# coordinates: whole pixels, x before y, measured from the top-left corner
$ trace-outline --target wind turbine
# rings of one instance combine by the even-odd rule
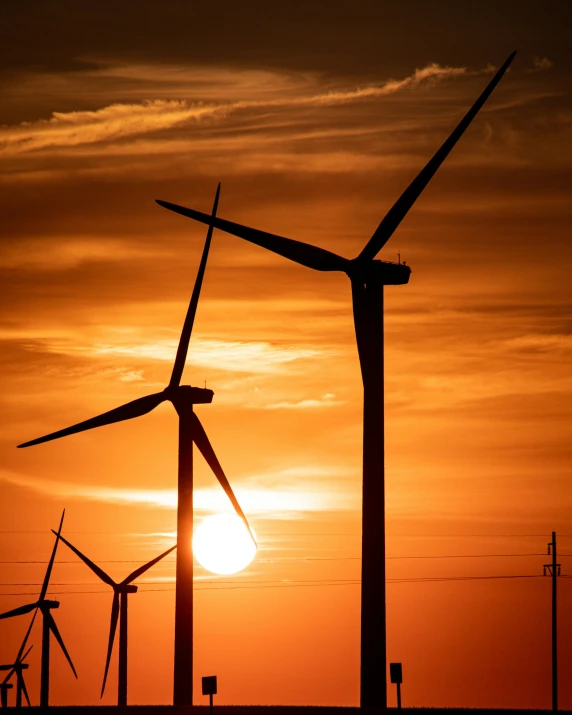
[[[24,661],[25,661],[33,646],[32,646],[24,653],[37,613],[37,608],[33,615],[25,636],[20,647],[16,658],[13,664],[0,666],[0,671],[9,671],[3,682],[0,685],[2,689],[2,706],[7,707],[7,689],[13,687],[9,682],[13,674],[16,674],[17,687],[16,692],[16,707],[21,707],[22,703],[22,693],[25,697],[29,707],[31,704],[24,679],[23,670],[29,667]],[[6,703],[4,705],[4,699],[6,699]]]
[[[213,229],[210,225],[195,284],[183,327],[169,384],[163,391],[137,399],[96,417],[20,445],[20,449],[106,425],[142,416],[150,412],[163,402],[171,401],[179,417],[178,487],[177,542],[175,613],[174,700],[175,705],[192,705],[193,641],[193,556],[191,547],[193,530],[193,442],[197,446],[252,536],[248,522],[236,498],[200,421],[193,410],[193,405],[211,403],[214,395],[212,390],[180,384],[184,367],[210,246]],[[216,216],[220,190],[220,183],[217,190],[212,211],[212,219]]]
[[[26,699],[28,706],[32,706],[31,705],[24,678],[23,671],[28,669],[29,665],[24,662],[33,647],[32,645],[24,654],[20,651],[14,663],[6,665],[0,665],[0,671],[10,671],[0,684],[2,703],[2,707],[7,707],[7,690],[14,686],[9,682],[13,674],[16,674],[16,707],[22,707],[22,693]]]
[[[261,231],[164,201],[156,201],[163,207],[249,241],[302,265],[318,271],[339,271],[347,274],[351,282],[354,322],[364,390],[363,463],[362,575],[360,694],[361,707],[387,707],[386,666],[385,532],[384,455],[384,388],[383,289],[385,285],[402,285],[408,283],[411,269],[405,264],[374,260],[488,98],[508,68],[516,53],[509,57],[453,132],[391,208],[359,255],[351,260],[315,246]]]
[[[57,609],[60,605],[59,601],[45,599],[59,541],[65,513],[64,509],[58,530],[55,534],[56,538],[43,582],[40,596],[36,602],[22,606],[7,612],[0,614],[0,620],[26,614],[30,612],[39,610],[42,614],[42,643],[41,666],[40,707],[49,707],[49,682],[50,634],[54,635],[68,662],[76,679],[77,675],[75,668],[63,641],[51,612],[52,609]],[[33,624],[36,613],[34,615],[16,661],[18,662],[23,651]]]
[[[119,665],[118,688],[118,706],[127,706],[127,648],[128,626],[128,595],[137,592],[138,587],[131,583],[175,549],[176,545],[132,572],[120,583],[116,582],[98,566],[62,536],[59,538],[105,583],[111,586],[114,591],[111,613],[109,640],[101,696],[102,698],[104,692],[112,653],[117,623],[119,618]]]

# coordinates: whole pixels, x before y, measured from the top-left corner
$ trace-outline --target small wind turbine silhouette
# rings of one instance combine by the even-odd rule
[[[16,696],[16,707],[21,707],[22,703],[22,695],[23,693],[29,706],[31,706],[23,674],[23,670],[28,668],[28,664],[23,661],[25,661],[33,646],[32,646],[24,653],[37,613],[37,608],[33,614],[32,618],[20,647],[14,663],[7,666],[0,666],[0,671],[9,671],[3,682],[0,685],[2,687],[7,687],[11,688],[13,686],[9,682],[12,676],[16,674],[17,685]],[[7,697],[7,693],[4,689],[1,697]]]
[[[360,702],[362,707],[387,707],[386,664],[385,531],[384,454],[384,386],[383,289],[385,285],[400,285],[408,283],[411,270],[406,264],[374,260],[377,254],[385,245],[501,79],[515,56],[515,51],[509,57],[453,132],[391,208],[359,255],[351,260],[315,246],[261,231],[161,200],[156,202],[163,207],[242,238],[302,265],[318,271],[337,271],[346,273],[351,283],[355,332],[364,389],[362,564],[361,643]]]
[[[52,609],[59,608],[60,602],[46,599],[46,595],[59,541],[65,513],[64,509],[58,530],[55,534],[56,538],[43,582],[40,596],[36,602],[22,606],[7,612],[0,614],[0,620],[25,614],[39,610],[42,614],[43,624],[42,634],[41,675],[40,698],[40,707],[48,707],[49,701],[49,682],[50,634],[54,635],[68,662],[76,679],[77,674],[70,656],[65,646],[54,619],[51,613]],[[21,653],[23,651],[33,624],[36,613],[35,613],[21,648]],[[16,661],[20,661],[20,652]]]
[[[194,288],[184,323],[169,384],[162,392],[139,398],[99,416],[17,446],[23,448],[95,428],[143,416],[165,401],[172,402],[179,418],[177,544],[178,542],[176,572],[174,696],[174,705],[192,705],[193,639],[193,556],[191,547],[193,530],[193,442],[197,446],[221,485],[254,541],[248,522],[236,498],[200,421],[193,410],[193,405],[211,403],[214,395],[212,390],[189,386],[180,384],[188,350],[213,231],[212,224],[208,232]],[[212,213],[213,221],[216,214],[220,192],[220,183],[216,192]]]
[[[33,646],[32,646],[23,654],[23,649],[35,617],[35,613],[31,624],[23,644],[14,663],[6,665],[0,665],[0,671],[9,671],[7,675],[0,684],[2,701],[2,707],[7,707],[7,690],[14,686],[9,682],[14,673],[16,676],[16,707],[22,707],[22,693],[26,699],[28,706],[31,706],[31,704],[27,690],[23,673],[29,666],[25,661]]]
[[[128,652],[127,648],[128,636],[128,594],[137,592],[138,588],[131,583],[175,549],[176,545],[170,548],[162,554],[136,569],[118,584],[99,567],[78,549],[62,536],[59,538],[106,584],[110,585],[114,591],[111,613],[109,640],[101,696],[103,697],[112,653],[117,625],[119,618],[119,660],[118,693],[118,706],[127,706],[127,658]]]

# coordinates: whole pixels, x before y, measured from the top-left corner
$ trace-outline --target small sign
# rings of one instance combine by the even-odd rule
[[[202,695],[212,695],[217,694],[217,676],[206,676],[202,678]]]
[[[402,683],[402,663],[390,663],[390,677],[391,683],[400,684]]]

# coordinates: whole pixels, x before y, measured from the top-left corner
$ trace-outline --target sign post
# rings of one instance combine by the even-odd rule
[[[401,694],[402,672],[402,663],[390,663],[390,677],[391,683],[395,683],[397,687],[397,705],[398,709],[401,709]]]
[[[206,676],[202,678],[202,695],[209,695],[210,715],[213,715],[213,695],[217,693],[217,676]]]

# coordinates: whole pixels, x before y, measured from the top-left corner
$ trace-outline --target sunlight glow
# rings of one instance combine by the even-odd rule
[[[244,524],[239,517],[233,514],[217,514],[204,519],[196,529],[193,536],[193,550],[196,560],[207,570],[219,574],[232,574],[240,571],[250,564],[256,553],[257,549]]]

